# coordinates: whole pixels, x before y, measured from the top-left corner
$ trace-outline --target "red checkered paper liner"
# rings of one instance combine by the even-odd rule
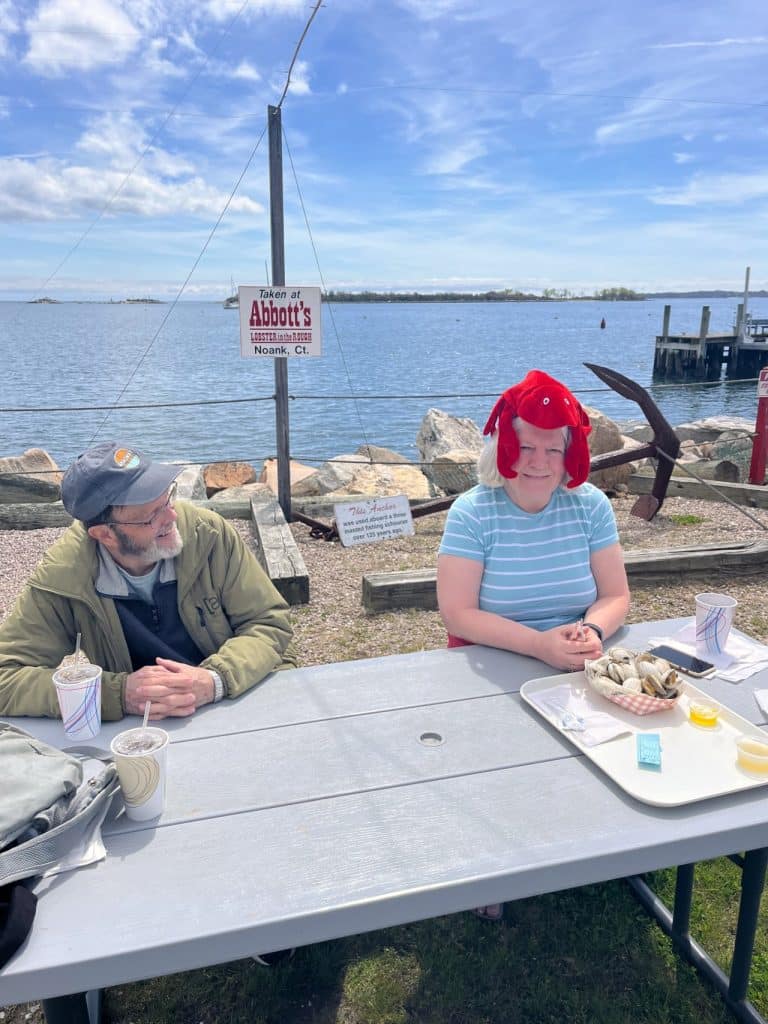
[[[601,694],[610,701],[637,715],[646,715],[671,709],[677,704],[679,697],[667,699],[656,698],[643,693],[638,694],[627,692],[615,694]]]

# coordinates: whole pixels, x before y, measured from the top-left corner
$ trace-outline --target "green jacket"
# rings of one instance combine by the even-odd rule
[[[125,713],[123,698],[124,681],[133,668],[113,599],[97,594],[94,585],[99,570],[98,545],[88,535],[83,525],[77,521],[46,553],[8,617],[0,626],[0,715],[60,716],[51,672],[74,648],[78,631],[82,634],[81,646],[92,662],[102,666],[102,717],[106,720],[120,719]],[[217,672],[223,681],[226,697],[237,697],[276,669],[296,665],[288,607],[235,529],[215,513],[179,501],[177,525],[185,545],[175,562],[179,611],[184,624],[198,648],[206,655],[201,665]]]

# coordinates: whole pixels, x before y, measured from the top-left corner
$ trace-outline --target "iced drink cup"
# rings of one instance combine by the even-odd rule
[[[53,674],[53,678],[65,731],[69,738],[79,741],[91,739],[99,734],[101,727],[101,686],[102,668],[80,660],[76,665],[66,665],[57,669]]]
[[[696,595],[696,653],[701,657],[723,653],[731,628],[737,601],[728,595],[717,593],[704,593]]]
[[[126,816],[133,820],[144,821],[160,816],[165,806],[167,753],[169,737],[165,730],[154,727],[139,727],[119,733],[111,742],[111,750],[114,756],[125,805]]]

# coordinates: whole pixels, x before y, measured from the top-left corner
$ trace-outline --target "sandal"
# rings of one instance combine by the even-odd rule
[[[482,919],[496,922],[502,920],[503,916],[503,910],[504,904],[492,904],[475,908],[472,912]]]

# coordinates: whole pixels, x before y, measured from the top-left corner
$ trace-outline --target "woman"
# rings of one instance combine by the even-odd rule
[[[450,509],[438,556],[437,589],[439,609],[449,634],[449,647],[476,642],[534,657],[560,670],[578,670],[602,653],[602,643],[623,623],[629,608],[629,592],[613,509],[604,494],[586,481],[590,464],[587,436],[592,427],[580,404],[566,387],[545,373],[534,369],[519,383],[503,393],[492,412],[483,433],[491,436],[478,462],[479,484],[458,498]],[[501,905],[477,909],[481,917],[501,918]]]
[[[624,622],[629,606],[629,593],[614,515],[608,499],[587,481],[590,459],[586,438],[591,428],[581,405],[566,387],[543,372],[534,369],[521,382],[507,390],[496,403],[483,433],[492,435],[478,462],[479,485],[457,498],[449,513],[439,553],[437,582],[439,607],[452,646],[462,642],[481,643],[536,657],[559,670],[575,670],[602,652],[602,642]]]

